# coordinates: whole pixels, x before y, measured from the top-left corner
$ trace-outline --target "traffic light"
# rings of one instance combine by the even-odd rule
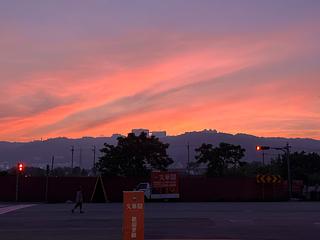
[[[24,164],[22,163],[18,163],[18,167],[17,168],[19,173],[22,173],[24,170]]]
[[[256,150],[259,151],[264,150],[268,150],[271,148],[267,146],[256,146]]]

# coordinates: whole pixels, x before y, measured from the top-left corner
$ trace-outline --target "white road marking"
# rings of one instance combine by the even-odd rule
[[[0,208],[0,215],[14,211],[25,208],[35,206],[35,204],[23,204],[19,205],[15,205],[11,206],[3,207]]]

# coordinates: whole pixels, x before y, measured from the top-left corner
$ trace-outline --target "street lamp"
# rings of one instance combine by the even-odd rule
[[[262,158],[263,156],[262,162],[263,167],[265,164],[265,154],[264,150],[268,150],[271,148],[267,146],[256,146],[256,150],[258,151],[262,151]]]
[[[285,147],[278,147],[260,146],[256,146],[256,150],[259,151],[267,150],[272,149],[281,151],[285,154],[287,162],[288,180],[288,191],[289,199],[293,198],[292,197],[292,184],[291,175],[290,158],[290,150],[291,146],[287,143]],[[263,154],[263,159],[264,157],[264,152]],[[264,162],[264,159],[263,160]]]
[[[268,150],[271,148],[268,146],[256,146],[256,150],[259,151],[264,150]]]

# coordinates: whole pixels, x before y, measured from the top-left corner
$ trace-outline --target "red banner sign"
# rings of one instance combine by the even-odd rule
[[[159,193],[179,193],[178,180],[178,175],[177,173],[169,172],[152,172],[151,177],[151,183],[154,190]]]

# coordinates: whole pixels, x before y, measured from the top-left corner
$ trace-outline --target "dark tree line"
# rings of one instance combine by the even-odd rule
[[[89,170],[78,167],[73,168],[73,169],[69,167],[57,167],[52,170],[50,169],[45,169],[37,167],[28,166],[24,168],[23,174],[27,176],[57,176],[61,177],[70,176],[88,176],[89,174]],[[12,175],[16,175],[17,171],[17,167],[14,167],[6,171],[0,171],[0,176]]]
[[[101,151],[102,155],[96,165],[96,169],[101,175],[108,176],[148,176],[154,170],[166,171],[173,161],[168,155],[167,151],[169,144],[163,143],[156,137],[150,137],[143,133],[139,136],[129,133],[127,137],[119,137],[117,145],[105,144]],[[242,160],[245,155],[245,149],[238,145],[234,145],[227,143],[220,143],[217,147],[210,144],[203,143],[199,148],[195,149],[196,154],[195,161],[191,162],[188,167],[189,172],[195,172],[194,170],[202,168],[206,170],[205,174],[210,177],[231,176],[239,176],[254,177],[258,174],[273,174],[280,175],[287,180],[287,162],[286,157],[280,155],[268,164],[264,165],[260,162],[246,162]],[[316,153],[296,152],[290,154],[291,172],[293,179],[302,180],[307,184],[320,184],[320,155]],[[55,176],[88,176],[90,171],[78,168],[56,168],[48,175]],[[32,176],[44,176],[47,174],[46,170],[32,167],[26,167],[25,174]],[[4,171],[0,172],[0,176],[7,175],[15,175],[16,169],[14,168],[8,171]]]
[[[302,180],[307,184],[313,185],[314,184],[320,184],[320,155],[316,153],[307,153],[303,151],[301,152],[295,152],[290,154],[291,175],[293,179],[297,179]],[[285,156],[281,156],[271,162],[270,167],[279,174],[285,178],[287,178],[287,160]]]
[[[167,155],[168,144],[160,142],[158,138],[150,137],[143,133],[139,136],[135,136],[134,134],[130,134],[126,137],[120,137],[116,146],[108,144],[105,144],[103,149],[100,150],[103,154],[96,166],[98,171],[105,176],[148,176],[152,170],[157,170],[166,171],[169,166],[174,161]],[[219,147],[215,147],[211,144],[202,144],[197,150],[196,162],[192,162],[189,167],[196,168],[204,164],[207,168],[207,176],[223,176],[230,172],[235,173],[239,168],[243,167],[246,163],[240,160],[244,157],[245,149],[238,145],[234,145],[226,143],[220,143]]]

